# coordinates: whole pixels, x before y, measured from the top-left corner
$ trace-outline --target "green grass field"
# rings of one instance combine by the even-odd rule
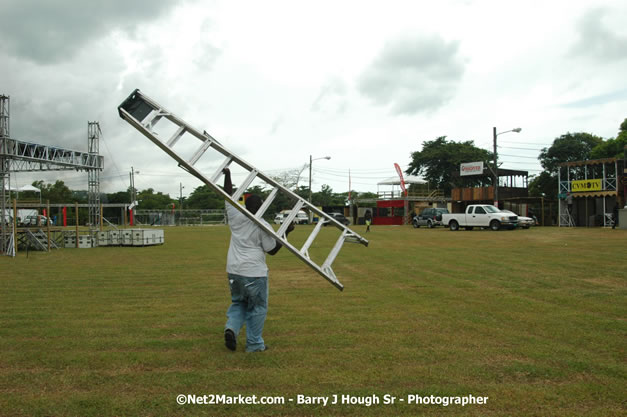
[[[229,232],[226,226],[197,228],[166,228],[166,245],[154,247],[109,247],[21,253],[15,258],[0,257],[0,416],[179,416],[230,415],[324,416],[329,415],[614,416],[626,414],[627,368],[625,359],[627,306],[626,293],[627,230],[542,228],[510,231],[459,231],[404,227],[372,227],[369,247],[346,244],[334,267],[346,290],[340,292],[285,250],[270,259],[270,309],[263,336],[271,349],[265,353],[245,354],[243,333],[236,353],[224,348],[223,329],[229,298],[225,269]],[[243,396],[283,396],[285,405],[177,405],[178,394]],[[377,397],[382,403],[370,405],[347,404],[297,405],[298,395],[334,396]],[[450,397],[488,397],[486,405],[408,405],[410,395]],[[311,226],[299,226],[289,238],[303,241]],[[334,233],[327,227],[320,238],[331,246]],[[395,404],[383,404],[385,394],[396,397]]]

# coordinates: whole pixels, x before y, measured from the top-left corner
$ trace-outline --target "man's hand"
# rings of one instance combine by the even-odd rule
[[[271,251],[267,252],[270,255],[275,255],[281,249],[282,245],[280,242],[276,241],[276,246]],[[295,229],[295,227],[294,223],[290,223],[290,224],[286,230],[285,235],[287,238],[287,235]]]
[[[222,170],[222,171],[224,175],[224,185],[223,189],[228,195],[232,195],[233,193],[231,177],[231,173],[228,167]]]

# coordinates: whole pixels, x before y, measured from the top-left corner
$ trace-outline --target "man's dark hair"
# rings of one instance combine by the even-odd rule
[[[252,195],[248,196],[245,201],[245,205],[248,210],[252,213],[254,214],[258,211],[261,206],[263,202],[261,198],[257,195]]]

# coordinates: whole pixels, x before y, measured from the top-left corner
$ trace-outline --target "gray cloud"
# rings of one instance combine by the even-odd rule
[[[578,56],[587,56],[596,59],[600,59],[612,61],[618,61],[626,58],[625,51],[627,51],[627,37],[622,37],[614,33],[608,26],[607,21],[603,19],[609,12],[608,10],[599,8],[586,12],[579,21],[576,28],[579,36],[575,44],[571,49],[571,54]]]
[[[155,19],[183,0],[110,0],[103,2],[86,2],[78,0],[61,0],[51,1],[29,0],[2,0],[0,19],[0,48],[4,48],[7,53],[42,64],[59,62],[75,55],[80,49],[99,37],[115,29],[131,32],[138,24]]]
[[[346,96],[348,89],[345,82],[338,78],[331,78],[322,86],[318,95],[312,104],[311,110],[315,112],[329,112],[338,114],[345,113],[347,106],[347,101]]]
[[[441,107],[453,97],[464,72],[464,66],[458,54],[459,42],[447,42],[438,36],[425,38],[401,39],[386,44],[380,54],[361,76],[358,83],[359,91],[378,105],[389,106],[392,114],[411,114],[434,111]]]
[[[579,108],[600,106],[605,104],[614,102],[627,101],[627,89],[622,89],[608,93],[585,98],[563,104],[562,107],[569,108]]]

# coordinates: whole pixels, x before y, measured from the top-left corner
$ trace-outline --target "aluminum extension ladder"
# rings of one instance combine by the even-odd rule
[[[178,162],[179,166],[202,181],[273,237],[291,252],[341,291],[344,287],[337,278],[332,268],[332,264],[345,242],[359,243],[368,246],[367,240],[260,171],[228,150],[206,132],[201,133],[148,97],[136,89],[118,106],[119,116],[130,124]],[[285,232],[301,209],[307,209],[318,215],[320,219],[302,247],[298,249],[288,241]],[[340,229],[341,233],[339,238],[323,263],[319,265],[310,258],[309,249],[325,223]],[[280,192],[296,203],[277,231],[261,222],[262,217],[274,199]],[[237,202],[255,179],[260,179],[273,188],[256,214],[251,213],[242,205]],[[234,163],[249,173],[231,197],[216,183],[223,175],[222,170]],[[215,172],[208,177],[193,167],[209,149],[225,157]],[[201,144],[188,160],[184,158],[173,148],[182,143],[181,138],[185,138],[186,143],[193,137]],[[176,129],[168,139],[163,141],[155,130],[157,123],[164,119],[175,125]]]

